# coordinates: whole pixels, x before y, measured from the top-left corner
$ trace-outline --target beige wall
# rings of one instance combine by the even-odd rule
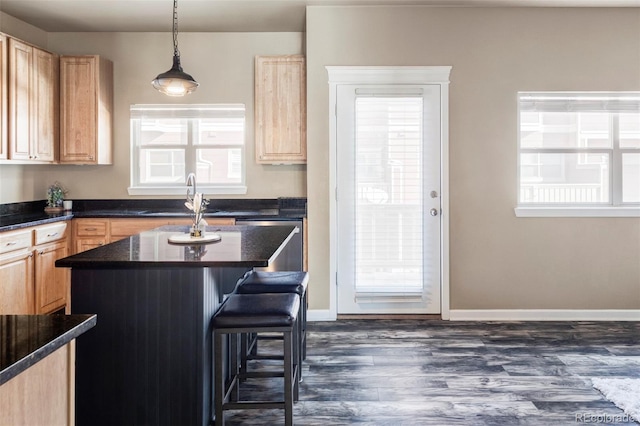
[[[456,309],[551,309],[640,309],[640,219],[553,219],[515,218],[513,211],[516,201],[516,91],[521,90],[640,90],[640,9],[454,8],[406,7],[310,7],[307,11],[306,49],[303,33],[186,33],[179,36],[184,69],[202,83],[198,91],[178,103],[243,102],[248,106],[248,158],[253,158],[253,55],[262,54],[306,53],[308,65],[308,166],[300,166],[258,166],[249,161],[247,197],[309,196],[311,309],[329,309],[329,139],[327,65],[451,65],[450,122],[451,308]],[[170,102],[150,88],[148,81],[171,66],[171,35],[163,33],[44,33],[2,18],[0,30],[21,30],[18,36],[37,44],[47,40],[49,49],[61,53],[97,53],[115,61],[115,162],[113,166],[28,166],[0,165],[0,203],[42,199],[47,184],[57,179],[70,188],[72,198],[126,198],[129,172],[128,106],[132,103]]]
[[[184,98],[170,98],[154,90],[150,83],[154,76],[171,68],[173,51],[171,33],[49,33],[47,46],[39,45],[59,54],[99,54],[114,62],[115,111],[114,116],[114,164],[109,166],[37,166],[0,165],[0,203],[6,203],[44,199],[47,186],[57,180],[69,189],[69,198],[89,199],[94,198],[114,199],[128,198],[127,187],[129,183],[129,105],[139,103],[245,103],[247,118],[247,179],[248,193],[240,198],[276,198],[280,196],[306,197],[306,165],[255,165],[253,142],[253,93],[254,57],[258,55],[303,53],[304,38],[302,33],[180,33],[179,44],[183,68],[200,83],[198,91]],[[208,198],[236,198],[222,195]]]
[[[307,13],[308,108],[308,196],[312,309],[329,309],[329,138],[327,65],[452,65],[450,92],[450,243],[451,309],[640,309],[640,218],[586,219],[556,218],[516,218],[513,209],[516,205],[517,91],[554,90],[640,90],[640,9],[597,9],[377,7],[309,7]]]

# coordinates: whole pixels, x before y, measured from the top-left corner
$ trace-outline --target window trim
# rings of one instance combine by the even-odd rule
[[[516,217],[640,217],[640,203],[622,203],[622,155],[627,152],[640,153],[640,148],[621,148],[619,135],[617,131],[618,125],[616,120],[613,124],[614,133],[612,148],[592,148],[587,151],[591,153],[606,153],[610,154],[609,171],[609,180],[610,202],[605,204],[601,203],[566,204],[554,203],[524,203],[520,202],[521,186],[521,153],[543,153],[547,152],[562,153],[584,153],[585,149],[561,148],[547,149],[521,148],[521,102],[523,97],[530,96],[549,96],[561,98],[565,96],[584,96],[587,102],[600,102],[603,97],[610,97],[619,98],[627,96],[633,98],[632,103],[637,103],[640,98],[640,92],[632,91],[608,92],[540,92],[517,92],[517,100],[517,159],[516,200],[517,204],[514,210]],[[620,104],[624,104],[625,100],[617,100]]]
[[[243,195],[247,193],[246,178],[247,158],[246,153],[247,149],[246,136],[246,106],[242,104],[190,104],[186,105],[172,104],[133,104],[130,108],[130,139],[129,143],[130,153],[130,184],[127,190],[129,195],[150,195],[154,196],[173,195],[186,195],[186,186],[160,185],[139,185],[138,166],[140,159],[140,147],[133,142],[140,139],[133,136],[136,128],[133,124],[134,114],[133,110],[160,111],[170,111],[162,117],[180,116],[187,118],[199,118],[202,116],[194,111],[201,110],[221,110],[221,115],[233,116],[241,112],[244,122],[245,131],[242,145],[234,146],[240,148],[243,161],[241,163],[241,184],[210,184],[198,183],[198,190],[205,195]],[[189,142],[189,146],[183,147],[188,162],[189,155],[194,153],[196,147]],[[190,125],[189,132],[192,130]]]

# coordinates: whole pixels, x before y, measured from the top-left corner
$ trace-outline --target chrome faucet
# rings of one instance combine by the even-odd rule
[[[192,200],[196,193],[196,175],[193,173],[189,173],[186,179],[187,191],[187,198],[188,200]],[[190,195],[190,190],[188,188],[193,187],[193,191]]]

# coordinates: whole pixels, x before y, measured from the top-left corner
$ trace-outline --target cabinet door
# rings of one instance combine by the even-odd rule
[[[34,298],[33,255],[33,251],[24,251],[16,253],[8,254],[0,256],[0,315],[17,314],[35,314],[35,308]]]
[[[287,55],[285,56],[257,56],[255,64],[255,118],[256,162],[269,164],[288,163],[306,163],[306,71],[304,55]]]
[[[61,161],[68,162],[95,162],[97,155],[96,145],[97,137],[96,133],[97,101],[96,95],[97,83],[96,58],[88,56],[80,57],[63,57],[60,61],[61,86],[60,90],[61,112]]]
[[[33,47],[12,38],[9,38],[9,123],[9,158],[16,160],[32,160],[31,151],[33,133],[31,116],[35,113],[32,109],[32,97]]]
[[[75,251],[75,253],[78,253],[107,244],[110,240],[109,231],[109,219],[90,219],[73,219],[73,236]]]
[[[56,153],[58,145],[58,92],[59,68],[57,55],[38,49],[34,48],[34,57],[33,90],[35,94],[33,108],[34,132],[32,154],[33,159],[40,161],[54,161],[57,157]]]
[[[60,56],[60,162],[72,164],[112,164],[113,91],[113,62],[96,55],[85,55],[81,56]]]
[[[8,159],[8,141],[7,137],[8,131],[7,119],[8,113],[7,100],[8,96],[7,85],[8,74],[7,67],[7,39],[5,35],[0,34],[0,159]]]
[[[55,260],[68,256],[69,252],[66,240],[58,242],[36,247],[35,254],[35,291],[36,313],[40,314],[44,314],[52,312],[66,306],[69,289],[69,269],[65,268],[55,268]]]
[[[106,238],[77,238],[75,241],[75,254],[85,251],[105,245],[107,242]]]

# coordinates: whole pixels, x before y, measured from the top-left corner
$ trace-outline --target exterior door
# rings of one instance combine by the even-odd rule
[[[437,84],[415,85],[370,85],[345,84],[336,86],[336,134],[337,307],[337,314],[437,314],[441,312],[441,196],[441,86]]]

